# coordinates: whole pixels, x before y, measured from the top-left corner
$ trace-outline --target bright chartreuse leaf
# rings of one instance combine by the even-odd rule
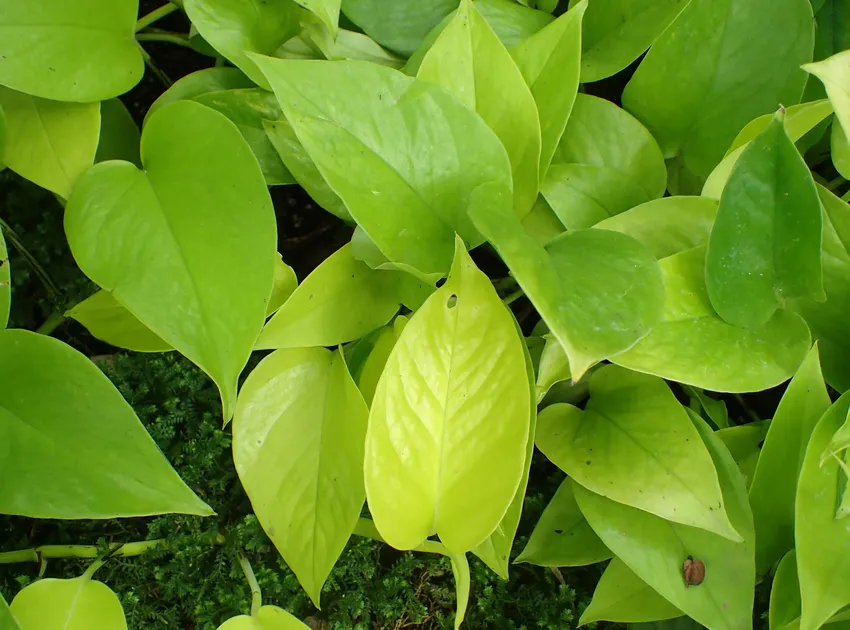
[[[799,102],[807,78],[799,66],[811,60],[814,42],[812,9],[808,0],[692,0],[657,40],[626,87],[623,96],[624,106],[648,127],[659,143],[666,158],[681,155],[688,170],[699,176],[707,176],[720,161],[733,138],[744,125],[757,116],[775,110],[778,104],[789,106]]]
[[[305,279],[266,325],[257,342],[257,348],[266,349],[293,347],[334,346],[358,339],[386,324],[397,312],[402,301],[402,283],[420,283],[414,276],[395,271],[374,270],[353,257],[351,245],[346,245],[328,258]]]
[[[260,607],[256,616],[241,615],[227,619],[217,630],[304,630],[309,627],[284,610],[275,606],[266,605]]]
[[[449,557],[455,582],[456,594],[456,608],[454,624],[454,629],[459,630],[464,619],[468,605],[470,592],[471,580],[469,564],[465,553],[450,553]]]
[[[776,114],[766,114],[751,121],[738,134],[721,162],[714,168],[706,180],[701,192],[702,196],[719,200],[735,165],[749,143],[764,132],[768,127]],[[792,106],[786,109],[784,117],[784,124],[785,130],[791,140],[796,143],[830,115],[833,111],[832,106],[827,99]]]
[[[713,459],[723,491],[724,500],[731,523],[743,536],[744,541],[736,543],[707,531],[667,521],[646,512],[614,502],[575,484],[574,491],[580,508],[590,524],[606,545],[642,580],[677,608],[706,627],[736,630],[751,627],[754,589],[754,537],[751,512],[748,504],[744,479],[724,445],[700,418],[690,415]],[[705,579],[699,586],[688,586],[683,576],[683,564],[689,557],[702,561],[705,566]]]
[[[529,214],[522,221],[522,225],[524,229],[531,238],[541,246],[544,246],[553,239],[566,231],[565,228],[541,194]]]
[[[279,253],[278,255],[275,267],[274,282],[272,293],[267,308],[267,317],[275,314],[291,296],[297,288],[299,283],[294,270],[287,264],[283,260]]]
[[[126,402],[98,368],[86,358],[68,346],[49,337],[21,330],[2,330],[0,334],[0,436],[7,447],[3,462],[4,477],[16,479],[0,490],[0,513],[38,518],[86,519],[140,516],[173,512],[206,515],[213,513],[179,478]]]
[[[270,141],[288,170],[296,181],[310,196],[319,206],[341,219],[349,223],[354,222],[343,202],[328,184],[298,139],[290,123],[285,119],[275,121],[263,121],[263,125]]]
[[[462,0],[459,8],[424,57],[417,73],[417,77],[443,86],[483,119],[500,140],[510,159],[513,179],[515,213],[522,218],[528,214],[538,195],[541,152],[541,123],[534,97],[516,63],[471,0]]]
[[[801,597],[797,566],[796,552],[791,548],[781,559],[774,575],[770,593],[769,610],[769,625],[772,630],[784,629],[789,624],[799,619],[801,612]]]
[[[817,345],[815,345],[788,386],[770,425],[750,490],[750,502],[752,507],[757,537],[756,560],[758,575],[764,575],[787,552],[794,547],[795,501],[798,479],[809,439],[818,421],[830,405],[830,399],[822,376]]]
[[[448,15],[458,7],[458,0],[395,0],[390,3],[380,0],[342,0],[342,12],[368,35],[382,45],[404,55],[409,55],[413,53],[428,33]]]
[[[585,230],[562,235],[542,247],[525,232],[520,222],[511,212],[508,194],[495,187],[483,187],[474,196],[470,213],[478,228],[494,246],[524,291],[567,353],[573,379],[578,380],[591,365],[624,350],[646,335],[660,317],[664,295],[658,263],[647,249],[628,236],[605,230]]]
[[[850,554],[850,518],[836,518],[836,512],[847,477],[837,458],[830,457],[822,462],[821,457],[834,435],[845,422],[850,408],[850,394],[845,393],[822,417],[813,431],[806,450],[797,487],[795,511],[795,544],[802,602],[801,630],[815,630],[842,608],[850,603],[850,565],[846,561]]]
[[[600,620],[623,623],[630,623],[656,621],[680,617],[683,613],[660,595],[641,579],[621,560],[615,557],[607,566],[595,589],[592,600],[580,618],[581,625]]]
[[[6,140],[1,160],[14,172],[38,185],[67,199],[70,195],[78,178],[93,164],[98,144],[101,120],[99,103],[82,104],[51,101],[0,86],[0,103],[6,118]]]
[[[101,162],[118,159],[127,161],[141,167],[140,150],[140,131],[130,112],[120,99],[115,98],[100,102],[100,133],[94,162]]]
[[[128,91],[142,78],[144,67],[142,52],[134,37],[139,0],[39,0],[31,2],[5,2],[0,13],[0,85],[46,99],[77,102],[95,102],[115,97]]]
[[[529,87],[538,108],[541,139],[539,175],[542,182],[563,135],[575,101],[579,83],[582,18],[587,7],[587,2],[582,2],[511,50],[511,54]]]
[[[496,529],[514,498],[523,476],[529,434],[531,397],[522,340],[513,319],[486,276],[477,269],[458,238],[457,252],[450,277],[409,320],[390,355],[372,404],[366,443],[365,474],[369,509],[384,540],[398,549],[411,549],[435,533],[450,551],[458,554],[476,547]]]
[[[269,87],[266,78],[249,57],[249,53],[270,54],[301,30],[300,15],[303,10],[291,0],[184,0],[184,10],[202,37],[219,53],[228,59],[248,76],[254,83],[265,88]],[[322,0],[309,0],[316,3]]]
[[[0,231],[0,329],[7,327],[10,312],[11,300],[11,267],[4,236],[1,228]]]
[[[594,226],[600,229],[610,230],[627,234],[650,249],[656,258],[662,259],[689,249],[706,244],[717,213],[717,202],[704,197],[690,196],[671,196],[650,201],[602,221]]]
[[[716,392],[747,392],[760,391],[782,383],[794,374],[810,348],[811,336],[804,320],[794,313],[781,310],[765,325],[756,329],[741,328],[724,322],[711,307],[705,285],[705,247],[698,247],[660,260],[667,295],[662,321],[655,326],[648,336],[627,351],[611,358],[614,364]]]
[[[595,371],[590,381],[590,399],[583,411],[572,405],[557,404],[546,407],[540,414],[535,439],[538,449],[574,481],[595,493],[622,504],[643,510],[667,520],[710,531],[731,540],[740,540],[741,532],[736,532],[726,513],[720,483],[710,454],[693,425],[685,409],[662,379],[610,365]]]
[[[818,301],[825,301],[821,263],[822,219],[818,194],[810,171],[785,131],[781,112],[775,117],[766,130],[749,144],[742,154],[723,191],[707,248],[705,266],[707,292],[714,309],[727,323],[755,329],[767,323],[787,299],[809,298]]]
[[[582,30],[581,79],[584,83],[597,81],[613,75],[624,69],[648,49],[687,5],[690,0],[590,0]]]
[[[549,12],[538,10],[523,6],[512,0],[475,0],[476,7],[505,46],[510,49],[516,47],[550,23],[555,19]]]
[[[117,595],[104,583],[93,580],[86,576],[73,579],[54,579],[50,578],[37,580],[20,591],[11,602],[10,609],[16,619],[21,630],[80,630],[97,628],[97,630],[128,630],[121,603]]]
[[[338,26],[341,4],[342,0],[294,0],[298,4],[311,12],[320,19],[324,26],[329,30],[331,37],[336,37],[338,30]]]
[[[163,106],[147,121],[142,138],[143,172],[128,162],[107,162],[91,168],[79,181],[66,208],[65,227],[71,249],[81,269],[156,334],[204,370],[216,382],[222,395],[224,419],[229,420],[236,397],[237,379],[250,354],[263,325],[273,284],[276,253],[276,223],[271,200],[260,170],[248,146],[234,125],[218,112],[187,100]]]
[[[846,132],[850,127],[850,50],[844,50],[824,60],[805,65],[804,69],[818,78],[824,84],[827,94],[836,114],[836,118]]]
[[[571,373],[567,355],[559,341],[552,334],[546,334],[545,343],[539,358],[535,391],[536,391],[536,401],[539,405],[553,385],[571,379]]]
[[[99,291],[68,310],[66,316],[81,323],[94,337],[114,346],[140,352],[164,352],[173,350],[173,346],[166,342],[147,327],[125,307],[108,291]]]
[[[339,28],[334,34],[323,24],[305,21],[301,23],[304,29],[298,38],[311,49],[317,49],[320,55],[312,54],[301,58],[318,58],[322,56],[329,60],[364,60],[399,69],[404,66],[405,60],[384,48],[374,40],[364,33]],[[280,48],[274,55],[285,59],[288,56],[280,54]],[[289,40],[293,42],[298,40]]]
[[[1,593],[0,595],[0,627],[4,630],[20,630],[20,628],[12,614],[7,603]]]
[[[531,534],[525,547],[516,559],[516,563],[528,563],[540,566],[560,567],[565,566],[584,566],[609,559],[612,555],[592,529],[581,512],[575,499],[571,480],[568,478],[563,481],[546,507]]]
[[[850,179],[850,142],[847,135],[836,118],[832,124],[830,133],[831,149],[831,156],[832,162],[837,172],[846,179]]]
[[[486,182],[511,183],[509,158],[495,134],[488,128],[484,121],[443,88],[430,82],[414,79],[388,67],[357,61],[332,62],[270,59],[257,56],[253,57],[268,76],[290,124],[325,180],[344,202],[351,215],[391,262],[407,264],[423,273],[447,272],[451,263],[455,232],[474,246],[482,241],[466,213],[473,190]]]
[[[279,350],[266,357],[249,376],[240,392],[233,425],[233,455],[237,471],[259,521],[314,603],[318,608],[322,586],[346,544],[360,515],[365,496],[362,471],[368,408],[350,375],[342,354],[321,348]]]
[[[745,478],[747,487],[749,490],[760,455],[760,445],[764,440],[770,425],[770,420],[748,423],[743,425],[724,428],[717,431],[717,436],[723,441]]]
[[[663,156],[656,142],[645,128],[627,112],[610,102],[594,96],[579,94],[560,142],[555,151],[551,166],[541,186],[542,194],[567,228],[571,230],[586,228],[640,204],[662,196],[666,188],[667,174]]]
[[[146,120],[150,118],[155,111],[170,103],[181,100],[190,100],[205,94],[231,90],[251,89],[256,85],[239,69],[231,67],[214,67],[197,71],[187,75],[178,80],[157,98],[146,113]]]

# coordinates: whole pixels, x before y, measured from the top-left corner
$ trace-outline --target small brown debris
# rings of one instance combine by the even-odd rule
[[[690,556],[683,562],[683,573],[685,582],[689,586],[697,586],[701,584],[705,577],[705,565],[701,560],[695,559]]]

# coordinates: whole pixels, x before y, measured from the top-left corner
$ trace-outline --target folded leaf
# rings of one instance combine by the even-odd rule
[[[140,131],[135,121],[127,108],[120,99],[114,98],[101,102],[100,107],[100,133],[94,162],[101,162],[118,159],[127,161],[141,167],[140,148]]]
[[[464,619],[468,605],[469,599],[471,581],[468,561],[465,553],[461,554],[455,554],[453,553],[449,554],[452,570],[455,581],[456,595],[456,608],[454,626],[455,630],[459,630]]]
[[[797,562],[795,550],[791,549],[782,558],[775,572],[770,593],[769,610],[769,623],[771,629],[784,629],[797,619],[797,628],[799,628],[799,619],[801,612],[801,602],[800,587],[797,569]]]
[[[127,625],[121,603],[117,595],[107,585],[84,576],[72,579],[40,579],[21,590],[12,601],[10,608],[22,630],[66,630],[72,628],[96,628],[100,630],[127,630]]]
[[[536,395],[537,403],[540,404],[552,386],[557,383],[569,380],[571,376],[568,358],[560,342],[550,334],[546,334],[545,339],[545,344],[540,355],[538,366],[538,375],[536,383]]]
[[[341,4],[341,0],[295,0],[296,3],[315,14],[324,24],[329,29],[331,36],[336,37],[338,30],[338,24]]]

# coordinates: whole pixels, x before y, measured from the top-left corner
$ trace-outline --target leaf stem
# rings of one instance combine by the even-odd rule
[[[135,29],[137,33],[155,22],[179,9],[177,5],[170,2],[158,8],[142,17],[137,21]]]
[[[524,296],[524,292],[520,289],[519,289],[502,298],[502,300],[505,305],[509,305],[518,299]]]
[[[148,32],[136,34],[137,41],[142,42],[163,42],[175,44],[187,48],[192,48],[192,47],[187,37],[177,33],[161,32]]]
[[[0,564],[7,564],[29,562],[40,562],[45,559],[68,558],[88,558],[97,559],[102,553],[102,548],[92,545],[45,545],[40,547],[0,553]],[[166,543],[165,538],[145,541],[126,543],[114,543],[110,545],[111,557],[130,557],[139,556]]]
[[[838,188],[846,181],[845,178],[839,175],[827,183],[826,187],[830,192],[834,192]]]
[[[252,596],[251,616],[256,618],[262,605],[262,595],[261,590],[251,566],[246,556],[242,552],[238,552],[238,561],[248,582]]]
[[[758,415],[746,402],[741,394],[734,394],[734,399],[738,402],[745,412],[750,419],[755,422],[759,422],[762,420]]]
[[[376,541],[386,543],[378,531],[372,520],[364,518],[359,518],[355,527],[353,533],[361,537],[369,538]],[[450,552],[446,547],[437,541],[426,540],[418,546],[411,550],[426,553],[433,553],[450,557]]]
[[[48,318],[35,332],[48,336],[52,334],[66,319],[65,314],[61,311],[54,311]]]

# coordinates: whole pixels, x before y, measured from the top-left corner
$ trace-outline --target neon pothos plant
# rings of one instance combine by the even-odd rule
[[[850,207],[840,194],[850,176],[850,41],[846,36],[850,6],[842,0],[586,0],[565,6],[548,1],[182,0],[193,29],[187,36],[150,27],[179,6],[171,3],[137,21],[137,0],[0,0],[0,134],[4,164],[64,200],[67,238],[79,267],[102,289],[67,312],[105,342],[139,352],[179,351],[205,371],[220,389],[225,423],[232,421],[234,463],[260,523],[317,607],[325,580],[352,534],[450,558],[457,585],[457,628],[469,600],[469,552],[506,580],[535,446],[567,475],[516,561],[555,567],[610,561],[582,621],[652,622],[687,617],[713,630],[751,628],[755,584],[773,576],[769,627],[811,630],[850,619],[849,394],[832,402],[826,384],[839,394],[850,389]],[[0,332],[0,513],[46,518],[114,518],[173,512],[212,513],[180,480],[115,389],[84,356],[43,334],[8,329]],[[102,557],[80,579],[37,581],[0,606],[4,628],[127,627],[116,594],[91,578]],[[267,186],[297,184],[354,230],[351,240],[299,283],[277,253],[275,216]],[[117,97],[139,82],[148,55],[139,44],[158,40],[209,50],[220,63],[176,81],[150,108],[141,135]],[[790,380],[773,419],[735,426],[716,395],[759,392]],[[252,613],[223,623],[221,629],[303,627],[253,591]],[[592,83],[624,70],[648,49],[617,104],[589,95]],[[493,247],[511,274],[493,281],[477,267],[473,250]],[[0,322],[8,320],[10,267],[0,240]],[[505,304],[524,294],[540,321],[519,321]],[[239,374],[257,350],[265,356],[238,389]]]

